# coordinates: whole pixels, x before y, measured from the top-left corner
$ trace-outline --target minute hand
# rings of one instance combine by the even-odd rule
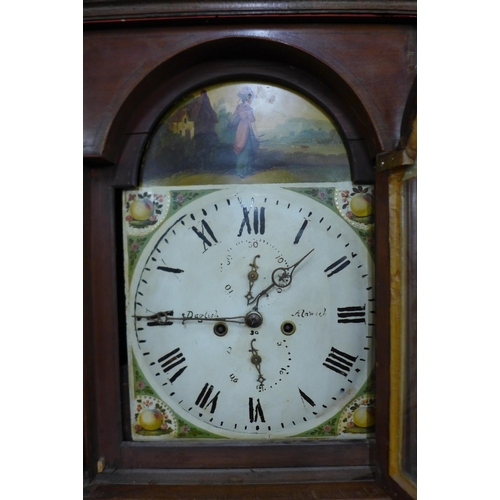
[[[181,321],[183,325],[187,321],[195,321],[200,323],[204,321],[227,322],[231,322],[241,324],[245,324],[245,316],[223,317],[193,317],[182,314],[182,317],[173,317],[173,311],[164,311],[149,315],[135,315],[135,319],[144,319],[148,320],[148,326],[168,326],[173,324],[173,321]]]
[[[296,268],[306,257],[312,253],[314,249],[312,249],[298,261],[294,264],[285,268],[281,267],[276,268],[272,273],[271,277],[272,283],[267,288],[263,290],[254,298],[248,302],[248,305],[255,303],[254,310],[258,310],[258,303],[260,298],[268,292],[274,287],[283,288],[290,286],[292,279],[292,275]]]

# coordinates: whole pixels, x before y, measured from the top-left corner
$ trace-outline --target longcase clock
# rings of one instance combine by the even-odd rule
[[[292,24],[285,18],[232,16],[232,21],[218,21],[196,6],[198,17],[174,22],[167,19],[114,24],[112,10],[90,10],[84,38],[86,107],[84,140],[86,211],[85,454],[86,498],[165,495],[171,498],[266,497],[284,495],[311,498],[320,494],[336,498],[385,498],[393,494],[414,496],[411,439],[413,423],[406,424],[403,459],[383,445],[399,417],[389,409],[387,393],[399,389],[389,383],[394,354],[387,352],[390,336],[399,335],[391,323],[391,257],[385,240],[392,237],[388,195],[408,197],[400,209],[412,233],[412,158],[386,168],[383,155],[407,144],[403,134],[414,115],[414,24],[408,14],[404,22],[362,24],[355,16],[340,24],[335,18],[298,17]],[[400,346],[411,354],[411,339]],[[403,245],[413,249],[412,239],[401,239]],[[411,265],[409,283],[404,296],[411,297]],[[411,368],[411,358],[396,358]],[[99,15],[109,19],[107,23],[96,22]]]

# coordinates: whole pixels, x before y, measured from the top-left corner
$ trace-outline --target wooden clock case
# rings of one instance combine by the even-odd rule
[[[184,12],[150,10],[148,19],[139,19],[130,1],[123,3],[121,13],[128,21],[123,23],[109,2],[93,2],[87,7],[84,28],[84,319],[84,498],[412,498],[389,474],[390,312],[391,292],[389,234],[391,220],[388,203],[389,169],[376,168],[377,158],[405,147],[416,111],[415,14],[411,9],[386,17],[369,10],[364,14],[297,10],[296,16],[285,15],[283,10],[242,15],[235,11],[220,19],[193,2],[183,2]],[[297,90],[320,106],[337,124],[348,149],[354,182],[376,184],[377,387],[377,432],[374,440],[329,442],[309,440],[305,441],[258,443],[229,441],[213,444],[189,442],[169,443],[142,443],[130,441],[129,423],[120,214],[120,189],[133,189],[140,180],[141,155],[158,120],[184,93],[220,82],[247,80],[269,82]]]

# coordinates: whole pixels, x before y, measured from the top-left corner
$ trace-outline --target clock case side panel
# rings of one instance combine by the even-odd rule
[[[95,366],[93,355],[95,346],[92,337],[93,328],[92,323],[93,314],[92,287],[89,273],[84,271],[91,268],[91,252],[90,237],[91,215],[89,211],[84,211],[83,218],[83,242],[84,246],[83,251],[84,259],[83,266],[84,270],[83,275],[84,308],[83,323],[84,340],[83,345],[83,419],[84,424],[83,443],[84,457],[83,455],[84,478],[96,476],[97,470],[97,463],[98,459],[96,455],[98,450],[97,435],[93,430],[93,425],[96,420],[95,400],[93,396],[95,392],[95,381],[92,375],[95,371]],[[91,168],[84,164],[83,173],[83,198],[84,206],[91,206]]]
[[[112,129],[108,135],[109,147],[122,152],[116,167],[103,167],[91,157],[91,226],[88,232],[91,242],[91,287],[93,316],[90,337],[93,347],[95,369],[89,377],[96,393],[88,397],[93,400],[93,416],[87,426],[88,432],[99,437],[89,460],[103,456],[110,468],[240,467],[304,467],[327,467],[328,480],[335,478],[334,467],[368,467],[373,463],[371,443],[320,443],[316,442],[236,446],[230,443],[219,446],[217,451],[209,445],[183,445],[166,449],[161,446],[128,442],[123,434],[119,372],[119,339],[120,323],[118,283],[121,270],[115,253],[109,250],[115,248],[119,254],[119,230],[109,218],[110,213],[116,212],[114,189],[136,187],[139,177],[140,159],[150,134],[161,115],[185,92],[230,77],[239,80],[243,78],[262,79],[298,90],[310,98],[337,120],[346,141],[359,141],[365,158],[359,160],[363,165],[382,149],[379,133],[355,90],[331,68],[309,54],[263,40],[241,40],[237,42],[238,55],[254,56],[253,47],[260,42],[267,59],[240,58],[235,66],[234,40],[216,42],[225,49],[225,54],[218,53],[221,62],[200,63],[205,56],[213,57],[215,45],[193,48],[184,60],[199,64],[189,68],[179,59],[169,60],[146,76],[128,97],[113,121]],[[336,101],[332,89],[340,91]],[[293,60],[295,64],[291,67],[285,63]],[[104,347],[104,353],[96,353]],[[99,251],[100,245],[107,250]],[[370,161],[368,171],[373,168]]]
[[[395,164],[393,168],[377,172],[376,177],[376,249],[376,272],[377,303],[386,305],[377,316],[377,341],[376,362],[378,366],[376,395],[377,399],[377,411],[376,446],[377,478],[393,497],[408,500],[416,498],[416,488],[397,470],[395,474],[394,449],[401,437],[401,425],[394,417],[394,400],[400,400],[399,394],[395,394],[395,385],[399,386],[401,373],[398,365],[401,355],[398,349],[402,340],[401,326],[402,320],[396,310],[401,308],[404,292],[404,284],[400,278],[404,273],[401,267],[401,244],[404,228],[402,221],[403,214],[401,204],[402,179],[406,168]],[[416,160],[417,85],[417,78],[415,77],[406,103],[401,126],[401,134],[397,150],[406,150],[411,158]],[[413,360],[413,368],[416,373],[416,360]],[[411,315],[417,314],[415,310],[410,310]],[[416,427],[411,431],[416,433]]]
[[[85,311],[90,310],[85,316],[84,329],[84,440],[89,478],[103,466],[102,458],[112,464],[120,455],[118,443],[123,440],[121,411],[120,378],[119,368],[120,364],[119,342],[121,294],[117,285],[121,281],[117,263],[115,218],[104,214],[114,214],[115,208],[114,191],[111,187],[115,177],[115,167],[98,167],[86,165],[84,170],[86,199],[84,223],[85,259],[84,274],[84,291]]]

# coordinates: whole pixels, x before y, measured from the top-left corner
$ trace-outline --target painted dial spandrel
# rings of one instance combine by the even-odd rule
[[[217,436],[248,439],[285,438],[305,433],[338,414],[360,390],[370,374],[373,364],[372,328],[373,318],[372,260],[365,243],[346,221],[331,209],[293,188],[264,186],[229,186],[200,193],[196,199],[166,219],[144,248],[131,280],[128,313],[129,344],[141,370],[155,392],[181,420]],[[262,322],[259,326],[248,326],[244,320],[250,312],[261,314]],[[175,191],[171,197],[183,196],[182,191]],[[158,316],[167,311],[171,316]]]

